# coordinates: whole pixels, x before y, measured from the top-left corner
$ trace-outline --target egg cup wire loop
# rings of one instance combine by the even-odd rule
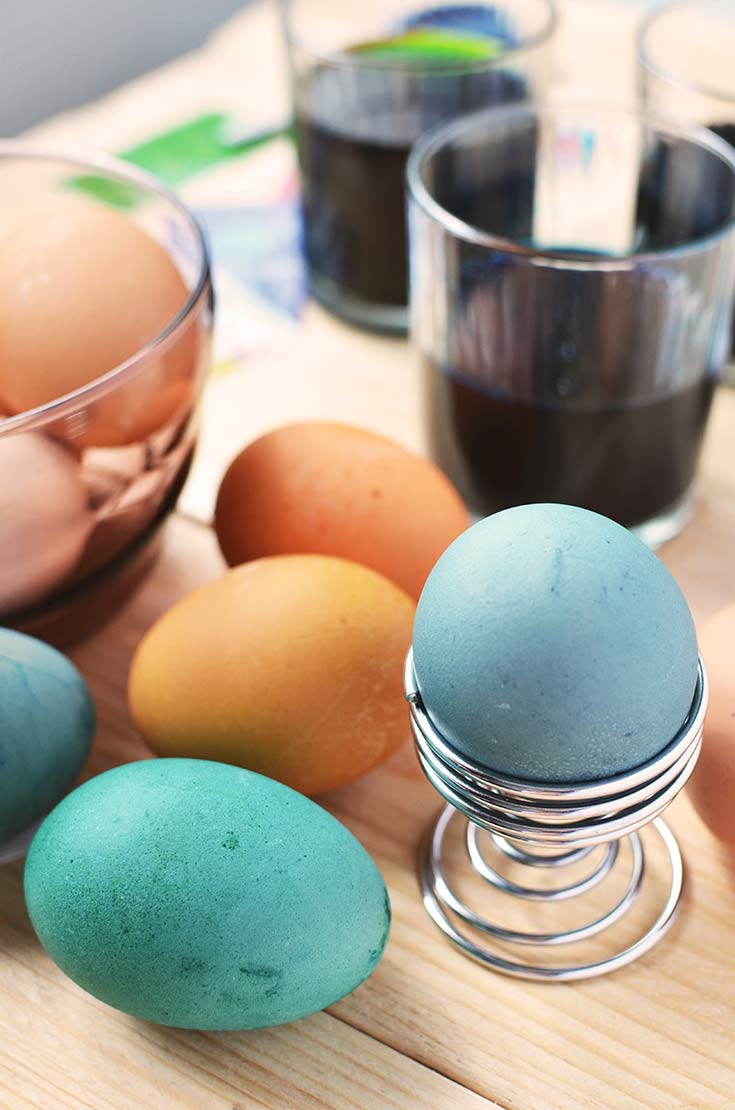
[[[501,776],[457,753],[435,728],[423,704],[409,650],[404,679],[416,749],[427,778],[447,803],[428,829],[421,847],[419,873],[423,902],[428,913],[447,938],[471,958],[508,976],[541,981],[570,981],[591,978],[621,968],[650,950],[672,926],[681,902],[685,868],[677,840],[660,815],[687,782],[699,755],[708,694],[706,671],[700,657],[694,696],[688,716],[673,741],[654,758],[622,775],[576,784],[541,784]],[[533,902],[549,903],[577,898],[603,882],[617,865],[621,843],[627,842],[630,868],[627,883],[616,904],[600,916],[576,928],[554,932],[523,932],[503,927],[473,911],[450,886],[444,862],[444,841],[452,822],[466,818],[466,851],[474,874],[499,893]],[[479,941],[483,936],[512,945],[558,946],[581,941],[605,931],[626,914],[641,892],[646,871],[644,843],[638,832],[647,825],[658,834],[669,859],[670,883],[665,902],[653,923],[631,944],[596,962],[554,966],[511,960]],[[486,859],[483,841],[501,856],[529,867],[555,870],[581,862],[601,847],[602,854],[583,878],[549,890],[506,880]],[[460,931],[462,925],[476,936]]]

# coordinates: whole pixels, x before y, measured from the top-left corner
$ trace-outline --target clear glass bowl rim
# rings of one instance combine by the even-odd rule
[[[710,151],[729,167],[735,180],[735,149],[706,128],[684,124],[640,110],[592,104],[578,105],[546,103],[541,105],[525,102],[505,107],[485,108],[442,124],[421,136],[410,153],[406,170],[406,187],[409,198],[430,218],[457,239],[498,252],[516,256],[530,264],[562,269],[605,272],[630,270],[641,264],[649,264],[706,250],[735,231],[735,205],[728,221],[715,231],[691,241],[652,252],[635,252],[610,258],[591,255],[582,259],[573,259],[565,251],[530,247],[507,238],[480,230],[445,209],[432,195],[422,179],[423,163],[442,147],[484,124],[500,124],[516,118],[586,118],[606,116],[611,120],[637,121],[656,133],[680,139]]]
[[[37,407],[0,420],[0,435],[36,430],[88,405],[115,390],[144,369],[147,361],[154,352],[168,347],[174,335],[191,314],[211,285],[210,259],[206,238],[200,223],[176,193],[154,175],[112,156],[100,154],[90,157],[60,149],[37,147],[22,140],[0,140],[0,166],[7,160],[58,163],[78,172],[110,178],[148,190],[172,205],[187,223],[197,245],[201,260],[197,279],[185,303],[166,328],[122,363],[79,389]]]

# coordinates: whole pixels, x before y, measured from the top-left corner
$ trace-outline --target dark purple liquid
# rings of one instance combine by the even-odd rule
[[[473,511],[483,516],[517,504],[549,501],[574,504],[599,512],[629,527],[642,523],[673,507],[685,494],[693,479],[714,389],[714,381],[711,377],[681,392],[646,403],[590,409],[560,405],[553,407],[512,401],[487,394],[449,374],[424,357],[423,370],[431,454],[454,481]]]
[[[304,184],[303,206],[306,254],[310,269],[332,281],[348,294],[375,304],[403,306],[407,303],[407,254],[404,205],[404,173],[410,146],[373,142],[357,142],[297,118],[297,131]]]
[[[329,280],[344,294],[369,304],[404,307],[408,300],[407,255],[405,216],[405,168],[410,149],[420,134],[439,123],[482,106],[524,100],[528,93],[527,81],[519,74],[499,69],[449,77],[421,71],[409,79],[404,72],[356,73],[340,83],[332,72],[319,68],[306,77],[297,97],[296,130],[301,168],[305,246],[310,273]]]
[[[731,146],[735,147],[735,123],[722,123],[720,124],[710,124],[708,128],[725,141]],[[733,330],[733,342],[731,350],[732,357],[735,359],[735,327]]]

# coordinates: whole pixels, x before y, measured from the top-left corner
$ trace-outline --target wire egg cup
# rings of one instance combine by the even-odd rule
[[[632,770],[610,778],[571,784],[544,784],[502,776],[456,752],[435,727],[420,696],[411,649],[406,660],[404,684],[419,761],[428,780],[447,803],[428,829],[420,850],[419,875],[424,907],[447,938],[469,957],[501,973],[518,978],[543,981],[585,980],[623,967],[650,950],[670,928],[680,907],[684,882],[684,866],[678,841],[661,816],[691,775],[699,755],[708,696],[706,671],[700,656],[695,691],[689,714],[675,737],[657,756]],[[630,874],[623,894],[611,909],[580,927],[554,932],[525,932],[506,928],[477,913],[459,897],[450,884],[444,862],[444,842],[452,822],[466,818],[466,849],[473,872],[499,893],[538,903],[565,901],[585,894],[609,876],[618,861],[621,843],[626,839],[630,849]],[[653,923],[630,944],[595,962],[549,965],[511,959],[491,946],[493,941],[518,946],[558,946],[580,942],[603,932],[624,917],[641,893],[646,867],[645,848],[638,831],[649,825],[657,832],[669,858],[671,880],[665,902]],[[555,870],[580,863],[602,844],[603,856],[586,877],[552,889],[521,885],[502,876],[487,860],[481,844],[483,829],[501,856],[531,868]]]

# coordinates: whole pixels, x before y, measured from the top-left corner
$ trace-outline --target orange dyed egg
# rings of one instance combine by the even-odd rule
[[[125,215],[90,203],[71,201],[67,204],[54,204],[16,226],[0,244],[0,397],[13,414],[29,410],[81,389],[140,352],[170,326],[187,301],[188,291],[181,275],[165,249]],[[188,327],[146,358],[146,364],[127,386],[85,411],[72,437],[82,446],[106,446],[133,442],[154,430],[180,401],[183,381],[190,377],[197,356],[197,337]],[[171,403],[168,394],[173,382],[179,389]]]
[[[373,571],[342,559],[309,554],[261,559],[235,569],[178,602],[146,635],[135,654],[129,681],[129,704],[138,728],[157,755],[200,758],[236,764],[272,777],[308,795],[339,787],[359,777],[393,752],[408,736],[408,721],[402,689],[403,664],[412,634],[414,603],[402,590]]]
[[[434,562],[452,541],[469,526],[469,516],[456,490],[437,467],[386,439],[365,430],[339,424],[315,422],[285,426],[261,437],[244,449],[231,464],[220,486],[214,522],[221,549],[229,565],[234,565],[265,556],[290,553],[330,554],[349,559],[379,571],[417,599]]]
[[[709,703],[705,721],[703,743],[700,757],[689,784],[688,793],[699,815],[711,832],[727,845],[735,848],[735,603],[717,613],[704,623],[699,632],[700,649],[707,668],[710,691]]]

